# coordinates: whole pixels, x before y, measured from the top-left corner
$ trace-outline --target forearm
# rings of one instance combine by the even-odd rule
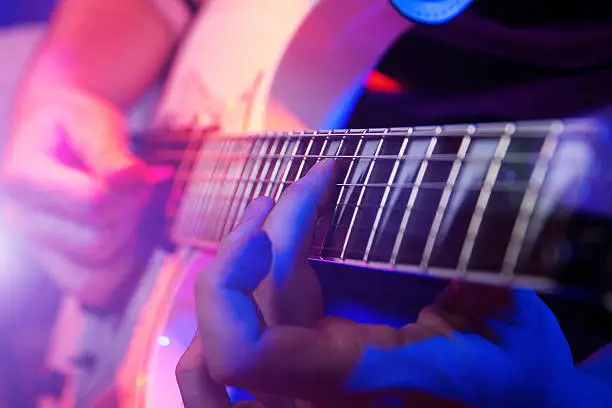
[[[160,73],[169,57],[175,38],[168,24],[156,8],[152,0],[64,0],[57,9],[47,33],[26,70],[18,93],[17,107],[22,108],[53,88],[74,88],[86,91],[106,100],[123,109],[129,107]]]

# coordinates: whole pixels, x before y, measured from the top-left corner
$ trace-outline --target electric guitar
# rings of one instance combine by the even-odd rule
[[[263,194],[277,199],[319,159],[334,158],[343,170],[332,216],[318,224],[310,257],[315,264],[335,267],[323,283],[326,288],[367,275],[355,297],[372,295],[378,303],[401,296],[413,310],[450,277],[498,285],[528,285],[544,292],[563,291],[576,296],[605,300],[610,287],[611,201],[610,143],[606,121],[598,118],[377,129],[278,131],[285,129],[324,129],[340,123],[346,94],[351,94],[396,37],[412,26],[384,0],[266,1],[248,3],[232,0],[212,2],[206,8],[206,20],[190,38],[209,62],[201,76],[207,83],[192,83],[188,74],[170,78],[170,86],[181,86],[203,108],[196,112],[182,112],[168,100],[156,127],[134,143],[136,151],[149,162],[176,166],[176,177],[165,198],[153,202],[164,210],[142,224],[165,226],[165,244],[154,250],[131,282],[119,313],[99,314],[81,310],[70,297],[62,304],[47,363],[68,376],[61,401],[42,399],[41,407],[182,407],[174,377],[174,368],[195,330],[192,289],[194,276],[185,275],[183,267],[194,245],[208,250],[212,258],[216,245],[234,226],[250,200]],[[142,237],[160,243],[151,230]],[[248,51],[253,44],[263,44],[256,53]],[[409,291],[418,280],[419,293]]]

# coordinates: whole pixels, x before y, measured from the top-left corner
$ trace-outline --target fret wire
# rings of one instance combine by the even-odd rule
[[[419,168],[416,179],[408,200],[407,206],[404,212],[396,238],[390,260],[390,264],[395,265],[397,260],[403,239],[407,226],[410,217],[422,182],[428,165],[428,161],[432,154],[437,143],[437,137],[432,137],[429,144],[424,158]]]
[[[351,176],[351,172],[357,160],[358,159],[352,158],[346,173],[344,180],[342,184],[346,184]],[[345,190],[346,190],[345,185],[341,185],[340,189],[336,203],[334,213],[336,213],[344,194]],[[355,151],[356,155],[360,150],[364,139],[360,137]],[[339,223],[339,218],[338,221]]]
[[[203,239],[210,239],[210,221],[215,218],[211,216],[211,212],[214,212],[218,204],[216,197],[218,190],[222,187],[223,183],[217,182],[219,183],[209,183],[208,191],[204,192],[202,197],[203,203],[199,212],[199,233]],[[221,147],[221,151],[218,153],[219,159],[219,163],[213,170],[211,177],[213,177],[218,173],[226,175],[224,171],[224,157],[232,147],[232,143],[236,143],[231,139],[226,139]]]
[[[291,157],[288,162],[282,177],[281,183],[277,192],[275,196],[275,201],[278,202],[282,193],[292,166],[293,165],[294,157],[299,149],[300,144],[303,139],[297,139]]]
[[[321,245],[318,252],[320,256],[321,257],[322,257],[323,251],[326,244],[331,237],[330,235],[332,227],[330,223],[326,226],[326,231],[324,232],[322,242],[321,240]],[[339,155],[339,154],[342,150],[346,139],[346,135],[343,135],[337,148],[335,154],[335,156]],[[333,161],[337,161],[336,157]]]
[[[255,186],[255,189],[253,195],[253,199],[259,197],[260,193],[267,178],[266,176],[271,164],[271,159],[265,159],[264,165],[261,172],[261,177],[263,180],[262,182],[258,182]],[[280,139],[275,139],[270,149],[270,153],[276,151]]]
[[[326,148],[329,141],[329,139],[327,136],[324,141],[320,151],[317,157],[316,161],[317,163],[322,160],[323,157],[325,157],[324,154]]]
[[[540,158],[534,168],[520,206],[518,215],[515,222],[511,235],[510,242],[507,248],[503,261],[501,275],[512,278],[520,254],[533,212],[547,173],[558,143],[558,138],[563,130],[563,124],[554,122],[551,126],[551,129],[544,141],[540,153]]]
[[[188,199],[190,191],[193,191],[194,185],[194,181],[188,178],[186,178],[182,194],[176,183],[181,181],[176,179],[171,194],[171,199],[178,201],[178,208],[176,212],[175,218],[171,227],[171,236],[175,239],[181,236],[185,237],[188,233],[187,228],[190,224],[185,225],[185,221],[188,217],[185,216],[186,208],[192,203],[189,203]],[[180,172],[193,174],[194,164],[182,159],[178,171]],[[188,144],[194,151],[197,144],[201,146],[206,142],[191,134],[191,139]]]
[[[253,188],[253,182],[248,181],[243,195],[240,199],[240,205],[235,217],[231,223],[231,231],[235,228],[243,214],[246,208],[249,203],[249,199],[251,195]],[[261,159],[257,158],[255,164],[253,167],[254,174],[256,175],[259,173],[261,166]],[[262,151],[267,151],[269,144],[270,140],[265,140],[262,146]],[[253,174],[253,172],[250,173]]]
[[[282,163],[282,159],[285,155],[291,141],[287,138],[283,143],[279,154],[280,158],[277,159],[270,178],[272,182],[268,184],[268,185],[264,193],[264,196],[271,197],[272,193],[272,190],[275,185],[275,181],[279,171]]]
[[[477,199],[476,205],[469,224],[464,243],[460,252],[457,270],[463,274],[467,273],[468,266],[480,226],[492,192],[492,188],[496,181],[502,163],[510,144],[511,136],[516,130],[515,125],[508,125],[505,130],[504,134],[501,136],[485,177],[484,182]]]
[[[420,264],[421,268],[427,268],[429,263],[437,236],[451,196],[461,168],[463,160],[464,160],[471,141],[471,136],[467,133],[463,138],[457,154],[457,158],[453,164],[440,200],[430,231],[429,231],[422,259]]]
[[[215,187],[216,183],[212,182],[200,182],[199,184],[200,188],[195,191],[196,197],[191,198],[198,204],[194,210],[192,223],[194,227],[195,233],[200,239],[204,238],[203,235],[205,231],[206,224],[205,211],[208,206],[211,205],[211,201],[209,197]],[[213,178],[223,164],[222,159],[227,142],[213,139],[213,142],[220,142],[221,144],[218,148],[214,147],[215,155],[215,160],[213,166],[206,166],[210,168],[209,173],[211,178]],[[211,162],[205,157],[200,157],[199,160],[207,162]]]
[[[239,182],[230,182],[232,183],[221,182],[223,188],[221,197],[217,197],[221,202],[221,208],[218,216],[215,216],[214,226],[212,229],[212,233],[213,239],[221,240],[224,237],[223,232],[225,225],[225,221],[231,213],[232,203],[238,190]],[[238,179],[240,179],[247,167],[247,159],[240,162],[234,162],[227,171],[233,175],[236,174]],[[237,141],[235,147],[237,150],[251,150],[253,147],[253,143],[249,142],[243,143],[245,141]],[[228,197],[229,198],[225,200],[226,192]]]
[[[398,154],[398,158],[395,162],[390,175],[382,197],[381,204],[378,209],[373,226],[373,228],[369,236],[363,259],[364,262],[368,262],[370,254],[379,225],[383,213],[391,190],[391,187],[395,178],[401,162],[400,158],[404,153],[408,146],[409,140],[409,136],[405,136],[403,140]]]
[[[307,158],[314,143],[314,139],[310,137],[310,139],[305,152],[305,156],[301,161],[299,166],[298,171],[294,180],[295,181],[299,180],[302,176],[302,173],[304,169],[306,162],[306,158]]]
[[[229,204],[228,214],[223,221],[223,225],[220,236],[225,237],[232,231],[233,221],[239,208],[241,197],[238,197],[243,194],[246,187],[246,180],[249,179],[255,165],[255,163],[251,163],[251,159],[249,156],[243,163],[243,167],[237,179],[233,181],[234,187],[233,196]],[[251,143],[248,150],[253,151],[260,149],[263,143],[259,140],[256,140]],[[250,174],[244,179],[243,177],[246,173]]]
[[[356,218],[358,214],[359,206],[360,206],[366,191],[367,182],[368,183],[372,173],[376,159],[374,158],[370,161],[364,182],[364,186],[361,188],[355,208],[353,212],[347,233],[343,245],[340,257],[345,259],[345,255]],[[378,155],[382,147],[384,140],[385,140],[383,136],[378,143],[375,151],[374,156]]]
[[[292,181],[294,182],[300,179],[305,165],[306,158],[303,158],[300,163],[299,167],[294,180]],[[306,157],[308,155],[314,143],[314,139],[310,138],[305,153]],[[280,199],[282,192],[287,183],[284,183],[280,185],[279,191],[277,195]]]
[[[234,220],[240,217],[240,208],[246,189],[249,184],[248,180],[253,177],[253,173],[257,171],[256,167],[257,163],[257,159],[251,162],[249,158],[244,166],[248,168],[246,178],[242,179],[242,175],[236,180],[237,188],[236,196],[231,204],[230,213],[225,221],[225,225],[223,229],[223,235],[225,236],[234,230]],[[251,149],[254,150],[260,149],[264,146],[265,142],[264,140],[256,140]],[[242,174],[245,174],[244,170]]]
[[[194,214],[196,214],[200,204],[199,190],[202,188],[202,183],[195,178],[190,180],[190,188],[188,192],[185,196],[185,207],[184,222],[188,225],[184,228],[186,236],[197,237],[198,231],[196,225],[193,221]],[[209,162],[201,159],[199,154],[192,169],[192,174],[201,174],[204,169],[209,165]],[[206,147],[214,143],[212,140],[205,140],[200,147],[200,154],[204,151]]]

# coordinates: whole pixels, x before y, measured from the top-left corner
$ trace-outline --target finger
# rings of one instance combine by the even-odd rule
[[[250,203],[249,204],[242,215],[237,225],[223,241],[219,247],[219,253],[224,252],[228,248],[233,248],[233,245],[246,237],[251,235],[256,231],[260,229],[274,206],[274,200],[268,197],[262,197],[257,198]]]
[[[111,205],[107,200],[108,190],[105,184],[83,172],[50,160],[41,158],[32,163],[32,166],[27,169],[12,167],[5,169],[3,176],[5,192],[12,201],[68,218],[85,222],[91,222],[105,217]]]
[[[270,198],[264,196],[257,198],[248,205],[237,226],[228,236],[222,244],[220,251],[231,250],[231,246],[239,242],[247,236],[254,234],[257,230],[261,228],[274,205],[274,201]],[[269,394],[253,393],[257,401],[249,401],[248,403],[258,407],[264,406],[267,408],[295,408],[295,403],[289,398]],[[239,274],[229,279],[238,279],[238,283],[230,280],[225,282],[231,287],[241,287],[241,281],[244,280],[248,282],[249,277]],[[253,287],[257,286],[257,282],[247,283],[247,287]],[[237,404],[234,406],[243,406]]]
[[[440,333],[448,333],[452,331],[471,332],[476,333],[491,339],[496,338],[487,321],[493,319],[509,319],[514,309],[513,292],[511,288],[485,285],[468,282],[453,281],[436,299],[433,303],[420,312],[418,320],[419,324],[440,328]]]
[[[402,340],[397,329],[387,325],[361,324],[351,320],[335,316],[326,316],[317,323],[316,328],[329,337],[336,344],[343,348],[350,348],[370,346],[386,347],[384,348],[399,346]]]
[[[281,197],[265,223],[264,228],[273,243],[274,251],[274,280],[280,284],[289,277],[289,273],[294,265],[298,262],[303,262],[311,245],[314,225],[317,217],[329,203],[334,187],[334,160],[325,160],[316,164],[305,177],[293,184]]]
[[[228,394],[224,385],[215,383],[209,375],[208,371],[202,350],[203,346],[197,332],[189,346],[178,362],[175,373],[181,396],[185,408],[230,408],[230,400]]]
[[[260,230],[237,241],[216,257],[198,276],[196,282],[196,306],[200,335],[206,347],[204,353],[214,379],[222,383],[213,373],[217,373],[222,379],[228,371],[232,371],[235,364],[242,364],[241,360],[248,361],[253,348],[260,336],[262,329],[255,305],[252,300],[251,294],[263,278],[267,274],[272,262],[272,250],[270,241],[265,232]],[[196,262],[192,267],[199,267]]]
[[[316,221],[327,206],[334,191],[334,161],[322,161],[312,168],[308,175],[291,186],[280,199],[278,203],[270,214],[264,226],[273,244],[274,252],[273,270],[269,277],[264,281],[255,294],[256,299],[261,308],[262,315],[269,325],[285,324],[311,326],[322,317],[323,309],[321,289],[315,273],[307,262],[307,253],[311,246]]]

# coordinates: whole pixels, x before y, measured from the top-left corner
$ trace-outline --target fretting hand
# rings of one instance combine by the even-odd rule
[[[407,406],[445,406],[454,401],[478,407],[559,406],[555,396],[575,372],[569,348],[553,314],[532,291],[495,289],[468,284],[453,284],[431,305],[421,312],[416,323],[397,329],[386,326],[364,325],[338,318],[322,318],[320,292],[312,283],[314,275],[307,263],[305,249],[309,247],[314,222],[330,195],[333,175],[331,162],[323,162],[286,192],[275,207],[268,201],[257,201],[249,209],[242,222],[223,243],[215,260],[204,268],[196,258],[191,267],[202,269],[196,284],[196,301],[200,335],[185,354],[177,370],[179,383],[187,407],[227,407],[229,403],[223,385],[227,384],[265,395],[280,395],[312,401],[321,406],[345,406],[378,402],[380,397],[395,397]],[[277,295],[272,303],[253,298],[262,281]],[[290,282],[308,282],[309,290],[302,292]],[[285,308],[280,318],[271,324],[267,316],[278,318],[281,308]],[[287,405],[295,402],[281,399]],[[258,313],[258,305],[266,322]],[[338,401],[354,401],[348,405]]]

